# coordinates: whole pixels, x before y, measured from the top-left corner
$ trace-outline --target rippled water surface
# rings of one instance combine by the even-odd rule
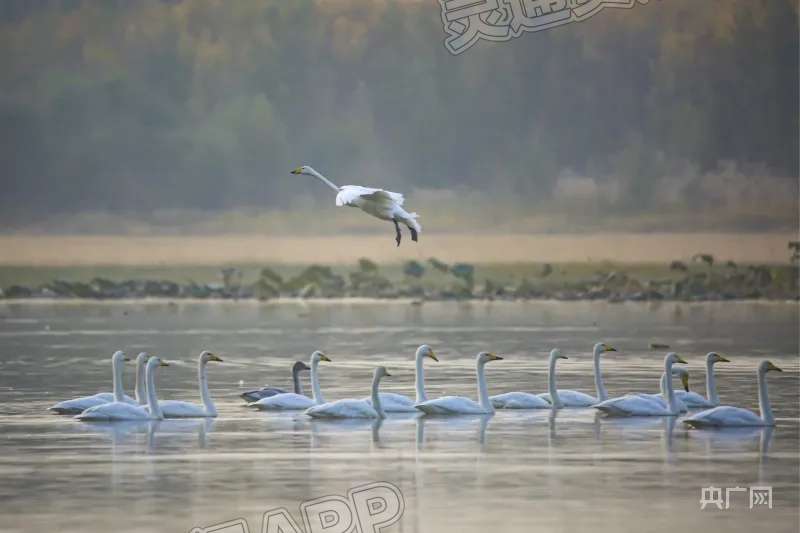
[[[798,531],[798,308],[796,303],[616,304],[594,303],[385,303],[365,302],[289,304],[226,303],[0,304],[0,531],[183,531],[241,518],[259,532],[264,512],[284,505],[300,522],[299,503],[328,494],[346,494],[349,488],[373,481],[389,481],[402,490],[406,507],[400,522],[385,531],[421,532],[554,531]],[[238,396],[241,389],[266,383],[289,386],[289,364],[320,347],[334,360],[321,366],[321,384],[328,399],[366,396],[373,366],[385,363],[393,375],[383,389],[413,394],[413,351],[422,341],[432,345],[442,361],[426,363],[429,397],[452,393],[475,396],[474,354],[489,349],[507,358],[488,365],[489,392],[546,391],[546,352],[557,345],[570,359],[559,363],[559,387],[593,391],[590,346],[601,339],[620,349],[604,357],[605,380],[611,396],[632,391],[656,392],[663,352],[648,349],[651,342],[667,343],[690,362],[692,387],[704,393],[704,353],[715,349],[733,360],[717,367],[722,403],[758,408],[754,366],[767,357],[787,372],[769,374],[770,393],[778,425],[773,431],[689,431],[673,419],[604,419],[589,409],[563,409],[554,415],[547,411],[501,412],[492,417],[431,418],[393,414],[379,426],[368,422],[316,422],[300,414],[272,414],[246,409]],[[144,349],[176,363],[159,373],[159,397],[196,400],[194,358],[204,348],[220,354],[226,361],[210,369],[211,391],[221,415],[214,421],[191,420],[156,423],[93,425],[46,413],[55,401],[110,389],[110,354],[118,348],[133,355]],[[701,487],[773,487],[773,508],[749,508],[747,492],[731,492],[731,509],[700,508]],[[126,367],[126,389],[131,392],[134,368]]]

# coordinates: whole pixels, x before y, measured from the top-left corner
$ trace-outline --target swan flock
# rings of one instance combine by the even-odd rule
[[[311,354],[309,364],[299,361],[292,366],[293,393],[278,387],[267,386],[239,394],[249,407],[265,411],[301,411],[311,418],[344,419],[383,419],[390,413],[417,413],[427,416],[490,415],[499,410],[590,408],[607,417],[677,417],[684,413],[692,412],[681,421],[690,429],[775,426],[775,421],[768,395],[767,373],[783,371],[770,361],[762,361],[757,368],[759,414],[740,407],[721,404],[716,384],[715,365],[730,360],[714,351],[705,356],[706,397],[689,390],[689,373],[684,366],[688,361],[673,351],[664,356],[658,393],[633,392],[609,398],[600,367],[601,355],[618,350],[603,342],[594,345],[592,352],[595,395],[557,387],[557,362],[569,359],[556,348],[549,352],[547,370],[547,391],[539,394],[522,391],[502,393],[490,396],[486,376],[486,364],[505,359],[491,352],[482,351],[475,357],[475,368],[477,400],[468,397],[447,395],[429,399],[425,384],[424,359],[440,362],[432,347],[424,344],[417,348],[414,358],[415,394],[413,398],[402,394],[380,391],[381,381],[393,375],[382,365],[374,369],[368,396],[328,401],[323,397],[319,378],[320,363],[333,361],[319,349]],[[134,399],[123,392],[124,364],[131,360],[120,350],[111,356],[112,392],[99,393],[59,402],[48,409],[59,415],[75,415],[76,419],[87,422],[104,422],[174,418],[211,418],[219,416],[209,390],[209,363],[223,363],[222,358],[208,351],[202,351],[197,359],[197,374],[200,403],[177,400],[159,400],[156,388],[156,373],[171,364],[144,351],[136,357]],[[300,374],[310,370],[311,396],[304,395]],[[675,390],[673,378],[679,376],[683,390]]]

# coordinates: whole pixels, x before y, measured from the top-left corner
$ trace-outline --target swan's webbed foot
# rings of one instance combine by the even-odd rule
[[[401,237],[402,237],[400,228],[398,223],[397,220],[393,220],[395,226],[396,232],[396,239],[397,247],[399,247],[401,242]]]
[[[411,234],[411,237],[412,241],[417,242],[418,240],[418,233],[413,227],[409,227],[409,230]]]

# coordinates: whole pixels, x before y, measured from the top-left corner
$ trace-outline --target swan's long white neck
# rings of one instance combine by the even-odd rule
[[[427,401],[427,397],[425,389],[424,378],[424,367],[423,362],[424,358],[423,353],[419,350],[417,350],[415,360],[415,379],[416,403],[419,403]]]
[[[292,374],[294,394],[303,395],[302,385],[300,378],[300,367],[295,366],[292,370]]]
[[[338,192],[340,191],[340,188],[314,169],[309,169],[310,174],[317,178],[332,189]]]
[[[124,402],[123,379],[123,369],[124,361],[115,354],[112,358],[112,388],[114,401],[119,402]]]
[[[768,394],[766,378],[767,371],[759,367],[757,372],[759,392],[759,406],[761,417],[765,424],[770,426],[774,424],[775,420],[772,412]]]
[[[482,408],[488,413],[494,413],[495,410],[489,398],[488,389],[485,376],[485,366],[486,362],[479,359],[476,366],[478,392],[479,402]]]
[[[605,349],[600,345],[596,345],[594,349],[593,360],[594,380],[598,402],[604,401],[608,399],[608,394],[603,381],[602,372],[600,366],[600,358]]]
[[[313,357],[311,363],[310,378],[311,382],[313,398],[315,405],[320,405],[325,402],[321,392],[318,375],[319,358]]]
[[[150,364],[149,362],[146,369],[147,395],[148,405],[151,417],[155,419],[163,419],[163,414],[158,402],[155,383],[155,372],[159,365],[156,363]]]
[[[217,413],[213,400],[211,398],[208,387],[207,366],[206,362],[202,361],[202,355],[198,365],[198,382],[202,401],[207,415],[216,417]]]
[[[669,360],[665,362],[665,369],[662,378],[663,394],[667,399],[670,413],[676,415],[680,412],[675,398],[674,389],[671,377],[673,362]]]
[[[706,393],[708,401],[714,405],[719,405],[720,402],[717,390],[714,372],[714,367],[715,361],[709,355],[706,360]]]
[[[375,410],[380,418],[385,418],[386,416],[384,411],[380,400],[379,389],[380,377],[377,371],[373,377],[371,389],[371,399],[372,405]]]
[[[142,358],[137,358],[136,376],[135,385],[135,396],[136,402],[140,405],[144,405],[147,403],[146,382],[145,370],[146,368],[146,359]]]
[[[556,383],[556,365],[558,358],[551,356],[549,359],[548,382],[548,390],[551,400],[551,404],[553,408],[561,408],[563,405],[558,394]]]

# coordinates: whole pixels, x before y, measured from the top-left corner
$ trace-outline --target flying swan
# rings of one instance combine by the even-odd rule
[[[782,370],[769,361],[764,361],[759,364],[757,371],[758,391],[760,416],[747,409],[730,406],[720,406],[697,413],[683,420],[683,423],[692,428],[725,427],[768,426],[774,426],[775,422],[768,395],[766,377],[767,372],[772,371],[782,372]]]
[[[427,401],[427,396],[425,391],[423,362],[426,357],[438,362],[439,360],[430,346],[423,344],[416,349],[415,358],[415,378],[416,402],[405,395],[387,392],[381,392],[380,396],[382,408],[386,412],[417,412],[415,404]],[[366,397],[365,401],[371,401],[371,397]]]
[[[714,365],[719,362],[730,362],[730,360],[715,352],[711,352],[706,355],[706,391],[707,399],[699,394],[688,390],[688,383],[686,391],[675,391],[676,397],[680,399],[689,408],[708,408],[718,406],[720,401],[716,385],[714,370]]]
[[[354,185],[337,186],[310,166],[304,165],[291,171],[292,174],[313,176],[337,192],[336,201],[336,207],[346,206],[359,208],[363,211],[379,219],[393,222],[396,230],[396,242],[399,247],[401,240],[400,222],[407,226],[411,234],[412,241],[418,241],[418,234],[422,229],[417,220],[417,213],[409,213],[403,209],[404,198],[402,194],[384,190]]]
[[[542,395],[538,395],[524,392],[511,392],[497,395],[490,397],[493,407],[500,409],[516,409],[559,408],[563,406],[560,397],[561,391],[557,390],[556,383],[556,363],[558,359],[568,359],[557,349],[553,349],[550,353],[548,363],[548,399],[543,398]],[[549,399],[553,396],[556,400],[552,405]]]
[[[240,397],[249,402],[255,402],[261,399],[279,394],[288,392],[282,388],[266,386],[259,389],[243,392]],[[292,371],[293,393],[303,396],[303,392],[300,377],[300,372],[310,370],[310,367],[305,363],[301,361],[296,361],[292,367]]]
[[[381,366],[374,369],[371,390],[371,402],[364,399],[344,399],[312,406],[305,411],[305,414],[314,418],[373,418],[382,419],[386,417],[385,412],[382,406],[379,391],[380,378],[392,376],[388,372],[385,367]]]
[[[600,358],[603,353],[617,351],[614,347],[605,343],[596,343],[593,348],[593,373],[596,392],[596,396],[592,396],[581,392],[572,390],[558,389],[558,395],[564,407],[590,407],[597,403],[608,399],[608,395],[603,382],[602,373],[600,367]],[[539,394],[538,396],[550,402],[551,394],[549,392]]]
[[[121,351],[116,351],[112,356],[112,393],[106,392],[59,402],[48,409],[57,414],[78,414],[91,407],[114,401],[117,396],[120,400],[134,405],[139,402],[123,393],[123,380],[124,362],[131,360]],[[137,365],[140,363],[137,357]]]
[[[492,353],[486,352],[480,352],[476,358],[476,369],[479,403],[469,398],[456,396],[447,396],[415,404],[417,409],[429,415],[454,415],[493,414],[495,410],[489,397],[484,368],[489,361],[502,360],[503,358]]]
[[[155,384],[155,371],[160,366],[170,366],[158,357],[154,356],[149,358],[146,368],[147,393],[148,401],[147,407],[132,404],[121,401],[121,396],[116,400],[112,402],[94,406],[87,409],[74,418],[84,421],[113,421],[136,420],[159,420],[164,418],[157,399]]]
[[[679,414],[679,407],[676,400],[671,379],[663,379],[667,401],[662,401],[643,395],[631,394],[606,400],[595,405],[594,407],[609,416],[675,416]],[[671,352],[664,357],[664,373],[667,377],[672,375],[672,368],[675,363],[687,364],[677,353]]]
[[[322,395],[319,383],[318,368],[320,361],[332,362],[322,351],[314,351],[311,356],[310,367],[310,375],[313,399],[302,394],[294,393],[280,393],[248,404],[248,406],[254,407],[263,410],[300,410],[307,409],[312,406],[321,404],[325,401]]]
[[[224,362],[221,358],[211,352],[203,351],[198,358],[198,383],[202,405],[195,404],[190,402],[174,400],[164,400],[159,402],[159,406],[164,418],[183,418],[216,417],[217,413],[215,406],[211,398],[208,387],[207,366],[208,362]]]

